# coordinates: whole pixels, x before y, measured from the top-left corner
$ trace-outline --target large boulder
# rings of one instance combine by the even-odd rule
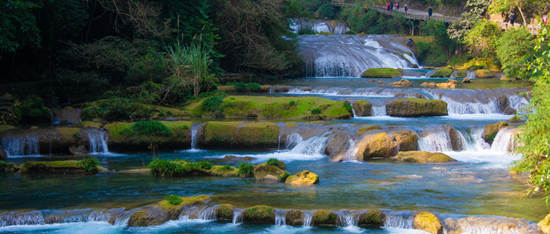
[[[511,107],[510,106],[509,98],[503,95],[497,98],[496,103],[498,107],[499,111],[500,111],[503,113],[510,115],[512,115],[516,113],[516,110]]]
[[[345,158],[345,154],[349,147],[350,142],[349,144],[350,137],[346,133],[342,132],[337,132],[335,133],[329,137],[326,143],[325,154],[328,155],[331,161],[341,161]]]
[[[368,212],[360,214],[358,218],[358,226],[366,228],[379,228],[384,225],[386,218],[385,214],[378,210],[369,210]]]
[[[415,216],[413,224],[414,228],[417,229],[425,231],[429,233],[436,234],[443,234],[443,226],[441,222],[437,216],[429,212],[420,212]]]
[[[236,148],[248,148],[252,147],[257,148],[277,148],[279,141],[279,127],[275,124],[271,122],[224,122],[212,121],[205,124],[202,130],[203,130],[199,135],[199,146],[218,148],[223,147]]]
[[[412,82],[408,81],[410,80],[403,79],[402,80],[392,83],[392,87],[398,87],[396,88],[403,87],[411,87],[413,86]]]
[[[256,224],[273,224],[275,221],[275,211],[273,207],[262,205],[259,205],[248,208],[244,213],[243,220],[245,223]]]
[[[393,156],[397,154],[398,146],[397,141],[395,137],[384,132],[378,133],[365,135],[356,145],[357,151],[356,159],[361,161],[365,161],[376,158],[388,158]]]
[[[233,211],[234,209],[233,205],[229,204],[223,204],[219,206],[218,206],[215,211],[216,215],[216,220],[219,222],[232,222],[234,213]]]
[[[436,153],[420,151],[407,151],[403,152],[399,152],[397,156],[398,160],[406,162],[423,163],[438,163],[455,162],[456,160],[442,153]]]
[[[475,69],[475,74],[476,78],[481,79],[492,78],[496,78],[499,74],[498,72],[488,69],[477,69],[476,71]]]
[[[546,217],[537,224],[541,231],[545,234],[550,234],[550,215],[549,213]]]
[[[392,132],[392,134],[396,139],[399,146],[399,151],[411,151],[418,150],[418,136],[414,132],[407,130],[400,130]]]
[[[439,100],[431,100],[412,98],[403,98],[401,99],[397,99],[386,105],[386,110],[387,114],[391,116],[406,117],[431,116],[438,116],[447,115],[447,103],[443,101]]]
[[[287,225],[296,226],[302,226],[304,223],[304,214],[302,211],[298,210],[291,210],[289,211],[288,211],[285,218],[285,222]]]
[[[292,186],[297,186],[301,187],[308,186],[319,183],[319,177],[317,174],[310,172],[306,170],[298,173],[294,175],[290,176],[286,179],[285,183]]]
[[[451,144],[453,151],[459,151],[463,150],[465,146],[464,146],[461,138],[461,133],[453,127],[449,125],[448,129],[449,135],[451,142]]]
[[[361,77],[366,78],[393,78],[402,76],[402,74],[398,69],[390,68],[371,68],[362,73]]]
[[[430,77],[441,77],[446,78],[451,76],[454,71],[453,69],[447,68],[440,68],[430,75]]]
[[[134,131],[134,129],[139,129],[142,122],[129,123],[127,122],[113,122],[105,125],[104,128],[109,132],[109,149],[120,152],[135,152],[150,151],[152,145],[161,150],[181,149],[189,147],[191,142],[191,122],[185,121],[159,121],[158,127],[165,126],[162,128],[158,128],[157,132],[161,129],[169,129],[165,132],[140,133],[139,131]]]
[[[366,101],[362,100],[359,101],[355,102],[354,102],[352,106],[356,116],[371,116],[372,114],[372,104]]]
[[[148,207],[143,210],[133,212],[128,221],[128,227],[139,227],[154,226],[162,224],[168,221],[169,219],[167,212],[159,208],[155,207]]]
[[[264,164],[257,165],[254,169],[254,176],[256,180],[269,181],[280,181],[282,176],[285,172],[284,170],[276,166],[272,165],[268,165],[264,163]]]
[[[483,134],[482,132],[482,137],[487,143],[492,144],[492,143],[496,136],[499,130],[509,125],[508,124],[508,123],[504,121],[503,121],[496,123],[487,125],[484,129]]]
[[[327,210],[317,210],[313,215],[312,219],[313,225],[318,226],[336,226],[337,222],[338,216],[337,214],[331,211]]]

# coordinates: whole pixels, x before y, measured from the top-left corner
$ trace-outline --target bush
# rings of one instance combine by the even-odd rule
[[[311,112],[311,114],[315,114],[313,115],[317,114],[321,114],[322,110],[321,112],[321,109],[317,108],[314,108]]]
[[[274,166],[281,168],[284,168],[284,164],[283,162],[279,160],[274,158],[270,158],[266,163],[267,165]]]
[[[166,126],[162,123],[158,121],[140,121],[133,124],[130,129],[128,129],[122,133],[126,135],[145,136],[167,136],[171,135],[171,130]]]
[[[237,176],[238,175],[244,177],[250,177],[254,175],[254,165],[250,163],[239,163],[238,168]]]
[[[82,110],[82,116],[83,120],[92,120],[96,118],[100,118],[109,121],[113,121],[128,120],[132,121],[151,118],[153,113],[152,108],[144,104],[136,102],[126,98],[112,98],[97,101],[92,103],[88,103]]]
[[[280,174],[279,179],[281,182],[285,182],[286,180],[290,175],[291,174],[287,171],[286,171],[281,175]]]
[[[353,114],[353,108],[351,104],[352,103],[350,103],[346,101],[343,105],[350,114]]]
[[[293,100],[289,102],[288,105],[290,107],[295,106],[296,105],[296,101]]]
[[[10,163],[0,160],[0,173],[4,173],[13,172],[17,171],[17,168],[14,163]]]
[[[320,18],[322,18],[333,19],[336,15],[336,9],[332,4],[326,3],[322,5],[321,5],[317,11],[318,14]]]
[[[193,171],[192,167],[188,165],[188,162],[179,160],[172,160],[172,161],[161,159],[154,159],[148,166],[151,170],[152,174],[156,176],[184,176],[189,174]]]
[[[212,112],[220,110],[220,106],[222,103],[224,98],[225,97],[216,95],[217,96],[211,96],[204,99],[200,107],[202,111]]]
[[[513,29],[504,32],[498,40],[497,44],[496,53],[497,57],[502,65],[504,71],[507,77],[514,78],[526,78],[527,63],[534,54],[534,50],[533,50],[535,43],[534,38],[529,31],[523,28]]]
[[[17,119],[19,119],[20,123],[29,124],[43,123],[47,123],[51,121],[50,110],[45,105],[43,101],[40,97],[35,96],[31,96],[24,99],[20,102],[15,104],[14,112]]]
[[[183,201],[183,200],[180,196],[174,195],[169,195],[165,197],[165,200],[167,200],[169,204],[174,205],[178,205],[182,203]]]
[[[196,164],[198,168],[208,170],[212,168],[212,166],[211,162],[207,161],[199,161],[197,162],[196,163]]]
[[[98,160],[94,158],[86,158],[81,160],[80,159],[80,163],[84,169],[88,172],[96,172],[100,169],[98,167],[100,164]]]

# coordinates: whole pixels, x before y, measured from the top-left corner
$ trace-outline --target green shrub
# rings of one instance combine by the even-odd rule
[[[96,172],[100,169],[98,167],[100,164],[98,160],[94,158],[86,158],[81,160],[80,159],[80,163],[84,169],[88,172]]]
[[[220,106],[222,103],[224,98],[225,97],[216,95],[217,96],[211,96],[204,99],[200,107],[202,111],[212,112],[220,110]]]
[[[10,163],[0,160],[0,173],[14,172],[18,170],[17,169],[14,163]]]
[[[196,164],[198,168],[208,170],[212,168],[212,166],[211,162],[207,161],[199,161],[197,162],[196,163]]]
[[[250,163],[248,163],[242,162],[244,163],[239,163],[238,168],[237,176],[238,175],[244,177],[249,177],[254,175],[254,165]]]
[[[313,115],[317,114],[321,114],[321,112],[322,112],[320,108],[314,108],[311,112],[311,114],[315,114]]]
[[[288,171],[285,171],[281,176],[280,174],[279,179],[281,182],[285,182],[287,178],[291,175]]]
[[[142,103],[136,102],[132,100],[125,98],[112,98],[110,99],[106,99],[87,104],[82,111],[82,116],[83,120],[92,120],[96,118],[100,118],[109,121],[113,121],[128,120],[132,121],[137,120],[147,119],[151,118],[153,113],[152,108]]]
[[[317,12],[320,18],[322,18],[333,19],[336,15],[337,10],[336,9],[332,4],[326,3],[322,5],[321,5],[318,10]]]
[[[255,92],[260,90],[261,88],[260,84],[253,82],[249,83],[248,82],[247,86],[246,86],[249,91],[251,91]]]
[[[130,129],[126,129],[128,130],[122,132],[122,134],[128,135],[143,136],[170,136],[171,134],[171,130],[166,126],[162,123],[158,121],[138,121],[132,125]]]
[[[15,105],[14,112],[17,119],[22,123],[27,124],[46,123],[50,122],[51,117],[49,108],[46,107],[43,101],[40,97],[35,96],[31,96],[24,99]]]
[[[161,159],[154,159],[148,166],[154,176],[183,176],[187,175],[192,172],[193,168],[185,161],[177,160],[172,160],[172,161]]]
[[[265,163],[268,165],[279,167],[281,167],[285,164],[283,162],[278,160],[279,159],[271,158]]]
[[[353,114],[353,108],[351,104],[352,103],[350,103],[346,101],[343,105],[350,114]]]
[[[293,100],[289,102],[288,105],[290,107],[295,106],[296,105],[296,101]]]
[[[298,34],[301,35],[309,35],[314,34],[316,33],[311,26],[303,25],[305,26],[300,27],[298,30]]]
[[[504,32],[497,42],[496,47],[496,54],[507,77],[514,78],[521,78],[523,79],[527,77],[526,70],[527,72],[528,63],[534,55],[534,47],[535,43],[534,36],[527,30],[523,28],[513,29]]]
[[[183,200],[180,196],[174,195],[169,195],[165,197],[165,200],[167,200],[169,204],[174,205],[178,205],[182,203],[183,201]]]

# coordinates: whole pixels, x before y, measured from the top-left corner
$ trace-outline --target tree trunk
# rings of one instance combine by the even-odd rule
[[[193,81],[194,95],[196,98],[199,94],[200,90],[199,82],[199,78],[196,74]]]
[[[527,22],[525,18],[524,14],[520,5],[517,6],[517,7],[522,17],[523,22],[526,27],[527,23]]]

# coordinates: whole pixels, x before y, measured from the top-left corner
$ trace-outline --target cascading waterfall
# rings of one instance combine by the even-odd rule
[[[192,124],[191,131],[191,146],[190,150],[193,151],[198,151],[198,133],[200,129],[201,129],[204,124],[202,123],[200,124]]]
[[[449,133],[443,129],[439,131],[428,132],[421,135],[418,142],[419,144],[419,148],[421,151],[442,152],[449,151],[453,151],[453,149]]]
[[[300,143],[303,142],[303,139],[300,134],[296,133],[293,133],[288,135],[285,143],[286,145],[284,146],[288,149],[291,149],[295,147]]]
[[[372,115],[375,116],[385,116],[387,115],[386,111],[386,107],[384,106],[372,106]]]
[[[304,212],[304,217],[303,226],[306,227],[311,227],[312,225],[313,211],[304,211],[303,214]]]
[[[338,224],[341,226],[346,227],[353,226],[357,226],[358,222],[358,215],[352,212],[348,211],[342,211],[337,213],[338,215]]]
[[[493,141],[491,145],[491,151],[494,152],[505,153],[514,151],[516,142],[516,137],[519,131],[515,128],[504,128],[499,130]]]
[[[275,225],[281,226],[286,225],[286,211],[282,210],[275,210]]]
[[[305,28],[307,29],[311,29],[313,32],[318,33],[326,32],[327,33],[342,34],[350,30],[345,23],[341,22],[334,21],[318,20],[293,19],[290,19],[290,26],[291,30],[295,33],[299,33],[300,30]]]
[[[385,228],[392,228],[409,229],[413,229],[414,216],[410,215],[390,214],[386,214],[386,219],[384,225]]]
[[[464,131],[459,131],[460,135],[463,137],[465,143],[463,145],[465,146],[463,150],[470,151],[480,151],[485,150],[490,148],[490,145],[483,140],[482,138],[482,134],[485,128],[481,127],[475,127]]]
[[[234,208],[233,213],[232,225],[233,224],[237,224],[241,222],[242,222],[242,216],[244,209],[240,208]]]
[[[95,129],[89,129],[88,132],[89,152],[93,154],[105,154],[109,153],[108,146],[108,136],[106,136],[104,131],[99,130]]]
[[[361,73],[370,68],[379,68],[383,67],[396,68],[408,68],[417,67],[418,63],[413,55],[415,53],[405,46],[401,46],[397,43],[389,42],[398,39],[394,37],[385,35],[358,36],[360,35],[334,35],[326,36],[304,35],[299,37],[299,51],[306,64],[306,76],[311,77],[359,77]]]
[[[320,136],[315,136],[308,139],[304,141],[299,142],[296,146],[292,148],[291,153],[307,155],[313,156],[322,154],[324,151],[326,146],[326,142],[328,138],[329,133],[328,132]]]
[[[523,90],[518,89],[468,90],[469,89],[453,90],[425,89],[425,92],[430,94],[434,99],[438,99],[446,102],[449,115],[480,114],[505,114],[509,111],[520,111],[528,102],[527,98],[526,98],[517,94]]]
[[[39,155],[39,142],[37,137],[29,136],[24,137],[4,137],[1,142],[3,147],[6,152],[8,157],[14,156],[31,155]]]

